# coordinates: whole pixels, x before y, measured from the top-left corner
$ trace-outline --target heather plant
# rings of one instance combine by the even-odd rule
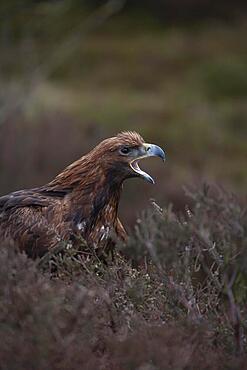
[[[247,270],[246,266],[247,250],[247,239],[246,235],[247,221],[246,209],[242,206],[236,196],[216,187],[212,188],[206,185],[199,191],[186,190],[187,195],[195,202],[192,209],[186,209],[186,212],[178,216],[169,208],[163,211],[154,203],[152,210],[145,211],[138,223],[127,247],[128,254],[134,256],[139,261],[144,258],[149,258],[157,267],[161,278],[164,283],[167,294],[173,305],[181,305],[184,309],[184,315],[190,315],[193,320],[212,319],[218,321],[217,331],[221,326],[223,319],[226,330],[234,331],[236,351],[243,351],[243,344],[244,340],[243,329],[247,325],[241,312],[246,314],[247,288]],[[221,309],[224,314],[224,318],[219,313]]]
[[[51,253],[36,261],[29,260],[24,254],[16,253],[8,246],[2,246],[0,253],[0,341],[0,369],[120,369],[234,369],[244,368],[246,360],[246,288],[247,284],[246,259],[246,237],[247,217],[245,208],[237,197],[219,188],[205,186],[198,191],[185,189],[190,199],[184,213],[178,214],[170,207],[163,210],[152,200],[150,209],[144,211],[126,245],[119,244],[113,256],[102,259],[81,240],[77,247],[64,243]]]

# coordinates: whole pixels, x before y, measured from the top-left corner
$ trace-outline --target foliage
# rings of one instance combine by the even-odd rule
[[[9,247],[1,247],[0,294],[0,337],[1,341],[0,354],[1,369],[80,369],[162,369],[167,368],[186,369],[242,369],[246,360],[246,351],[247,251],[247,211],[235,196],[215,187],[204,186],[200,191],[187,190],[187,194],[193,199],[193,205],[182,214],[174,213],[171,207],[163,211],[154,201],[151,208],[143,213],[126,245],[118,245],[118,252],[104,261],[98,259],[93,250],[87,249],[83,241],[79,250],[64,244],[45,259],[31,261],[25,255],[17,254]]]

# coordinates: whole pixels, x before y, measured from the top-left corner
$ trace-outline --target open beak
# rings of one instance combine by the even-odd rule
[[[148,174],[142,170],[140,169],[139,164],[138,165],[139,160],[149,157],[155,156],[160,157],[164,162],[165,160],[165,154],[163,150],[158,146],[153,144],[144,143],[143,145],[138,151],[137,157],[131,161],[130,166],[135,173],[149,182],[153,184],[155,183],[153,178]]]

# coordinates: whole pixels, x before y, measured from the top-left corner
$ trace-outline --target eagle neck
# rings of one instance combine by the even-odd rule
[[[73,204],[75,199],[78,205],[78,206],[85,207],[85,203],[89,205],[88,210],[88,217],[94,220],[98,219],[99,217],[103,218],[108,217],[114,218],[111,221],[117,217],[118,208],[121,192],[122,187],[122,183],[117,183],[113,181],[109,177],[102,174],[102,176],[100,176],[93,181],[92,179],[87,183],[83,182],[76,190],[75,188],[71,195],[71,200]]]
[[[96,226],[98,227],[115,227],[117,219],[119,203],[121,194],[123,180],[116,176],[115,175],[114,171],[112,171],[94,167],[91,172],[89,172],[82,177],[80,182],[73,189],[69,196],[69,204],[70,212],[73,216],[73,225],[86,225],[85,230],[85,235]]]
[[[66,220],[70,221],[75,228],[80,227],[85,230],[91,230],[97,225],[108,225],[115,226],[117,219],[118,209],[124,177],[119,174],[119,169],[112,166],[104,161],[99,164],[96,160],[93,164],[93,160],[87,161],[85,157],[84,160],[79,160],[68,167],[49,184],[49,187],[56,191],[63,189],[69,189],[64,199],[65,208],[65,212],[64,216]]]

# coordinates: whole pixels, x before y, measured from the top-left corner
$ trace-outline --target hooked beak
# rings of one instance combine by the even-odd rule
[[[164,162],[165,160],[165,154],[163,150],[158,146],[153,144],[144,143],[143,145],[138,152],[138,156],[134,159],[131,161],[130,166],[135,173],[149,182],[153,184],[155,183],[154,179],[148,174],[142,170],[140,169],[139,164],[138,165],[139,160],[149,157],[155,156],[160,157]]]

